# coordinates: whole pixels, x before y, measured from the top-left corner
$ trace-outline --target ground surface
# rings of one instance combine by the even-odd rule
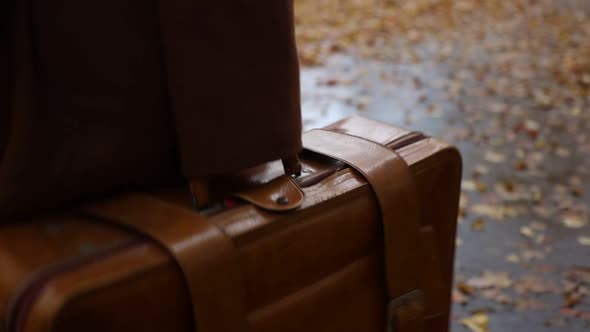
[[[423,131],[457,145],[465,158],[454,294],[453,331],[588,331],[590,327],[590,1],[476,0],[387,1],[383,0],[297,0],[296,7],[299,46],[303,64],[302,85],[304,124],[306,128],[321,126],[347,115],[356,114]]]

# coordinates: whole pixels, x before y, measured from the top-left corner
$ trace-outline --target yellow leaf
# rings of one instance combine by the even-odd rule
[[[461,183],[461,188],[466,191],[475,191],[476,189],[476,184],[474,181],[468,180],[463,180]]]
[[[463,244],[463,240],[461,238],[457,237],[456,240],[456,246],[461,246]]]
[[[485,271],[480,277],[471,278],[466,282],[469,286],[480,289],[485,289],[496,288],[501,289],[510,287],[513,283],[513,281],[508,273],[502,272]]]
[[[471,225],[472,230],[477,231],[484,231],[486,225],[484,220],[480,218],[479,218],[475,220],[474,220]]]
[[[475,332],[489,332],[489,317],[484,313],[478,313],[470,317],[465,318],[460,322],[464,325],[469,328],[470,331]]]
[[[520,232],[523,236],[531,238],[535,235],[533,231],[530,227],[526,226],[524,226],[520,228]]]
[[[506,159],[505,155],[492,151],[487,151],[484,156],[485,160],[494,163],[501,163],[505,161]]]
[[[519,256],[513,253],[510,254],[506,256],[506,260],[511,263],[519,263],[520,261],[520,260]]]
[[[578,241],[581,245],[586,246],[590,246],[590,236],[579,236],[578,239]]]
[[[569,228],[577,229],[582,228],[586,225],[586,223],[582,216],[578,214],[572,213],[566,213],[563,217],[562,221],[565,226]]]

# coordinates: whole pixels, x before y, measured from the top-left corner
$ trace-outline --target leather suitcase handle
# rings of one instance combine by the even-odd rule
[[[214,186],[210,177],[203,177],[198,179],[193,179],[190,183],[190,190],[192,195],[194,208],[199,212],[207,209],[212,205],[211,192],[212,186]],[[296,177],[301,175],[302,169],[302,164],[297,154],[281,159],[285,175],[289,177]]]

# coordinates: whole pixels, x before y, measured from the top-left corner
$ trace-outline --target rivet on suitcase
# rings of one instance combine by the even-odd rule
[[[133,193],[86,205],[74,211],[27,222],[0,225],[0,332],[43,331],[286,331],[349,331],[448,332],[455,235],[462,159],[456,149],[430,137],[355,116],[303,135],[305,150],[300,156],[303,167],[302,175],[294,178],[284,176],[281,162],[269,163],[231,178],[212,181],[212,186],[224,200],[222,206],[201,214],[194,212],[189,190],[175,189],[153,193]]]

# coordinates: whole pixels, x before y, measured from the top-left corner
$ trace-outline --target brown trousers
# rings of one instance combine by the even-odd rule
[[[93,195],[172,184],[183,179],[229,172],[297,153],[301,148],[301,127],[297,55],[295,45],[292,0],[64,0],[52,1],[12,0],[6,15],[10,19],[1,33],[12,38],[7,43],[12,59],[2,59],[11,74],[3,76],[0,112],[0,222],[9,218],[20,217],[63,206]]]

